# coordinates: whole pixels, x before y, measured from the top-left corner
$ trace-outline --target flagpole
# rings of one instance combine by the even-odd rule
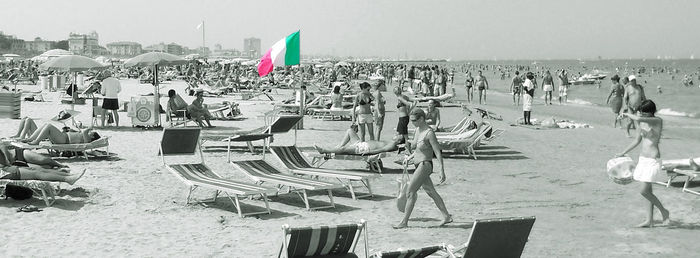
[[[204,57],[206,55],[205,48],[206,44],[205,46],[205,29],[204,20],[202,20],[202,45],[203,43],[202,48],[202,56]]]

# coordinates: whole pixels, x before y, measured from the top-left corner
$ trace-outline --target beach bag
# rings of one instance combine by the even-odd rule
[[[397,200],[397,208],[400,212],[404,212],[407,200],[408,190],[410,179],[409,174],[408,176],[407,168],[408,164],[404,162],[404,166],[402,176],[399,181],[399,186]]]
[[[31,189],[26,187],[19,186],[8,184],[5,186],[5,190],[4,195],[15,200],[24,200],[32,198],[33,193]]]
[[[623,185],[630,184],[633,180],[633,172],[636,165],[634,161],[629,157],[619,157],[611,159],[607,162],[607,173],[609,178],[615,183]]]

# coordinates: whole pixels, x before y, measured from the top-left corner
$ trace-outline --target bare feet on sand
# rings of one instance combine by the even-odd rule
[[[392,228],[397,229],[401,229],[406,228],[408,227],[407,223],[400,223],[400,224],[392,226]]]
[[[452,222],[453,222],[453,220],[452,215],[448,214],[439,225],[439,226],[443,226]]]
[[[670,212],[667,210],[662,210],[661,212],[663,221],[662,222],[661,226],[667,226],[671,224],[670,216]]]
[[[86,170],[87,169],[83,169],[80,174],[76,174],[71,176],[68,176],[66,182],[72,185],[85,174]]]

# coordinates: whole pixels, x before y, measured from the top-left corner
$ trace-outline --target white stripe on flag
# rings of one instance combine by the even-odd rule
[[[286,43],[286,37],[284,38],[274,44],[271,49],[271,59],[274,67],[283,66],[285,65]]]

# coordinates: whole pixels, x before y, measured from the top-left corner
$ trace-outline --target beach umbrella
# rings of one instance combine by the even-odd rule
[[[139,67],[152,66],[154,73],[153,79],[155,103],[154,111],[157,114],[159,110],[158,106],[160,102],[159,101],[158,73],[158,67],[161,66],[178,65],[187,64],[188,60],[175,55],[170,54],[161,52],[151,52],[136,56],[126,61],[124,64],[125,67],[131,67],[135,66]],[[157,124],[160,121],[156,120]]]
[[[63,56],[52,59],[40,65],[39,64],[39,69],[49,71],[57,71],[74,72],[74,83],[77,87],[77,73],[81,71],[85,71],[93,69],[103,69],[107,67],[98,62],[93,59],[87,57],[76,55],[66,55],[68,56]],[[71,93],[73,100],[71,104],[71,109],[74,109],[74,104],[77,100],[77,93]]]
[[[102,69],[107,67],[93,59],[87,57],[76,55],[69,55],[67,56],[63,56],[52,59],[40,65],[39,64],[39,69],[50,71],[62,71],[73,72],[84,71],[92,69]]]

